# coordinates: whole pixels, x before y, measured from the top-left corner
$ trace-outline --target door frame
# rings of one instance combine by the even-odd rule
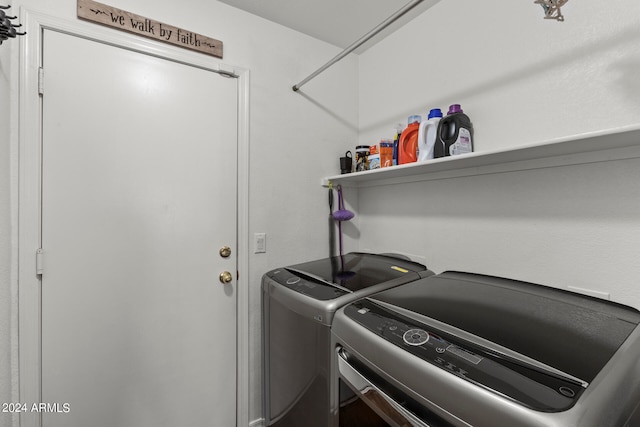
[[[41,244],[42,136],[42,102],[39,93],[39,69],[42,63],[43,33],[45,29],[56,31],[218,73],[237,76],[238,82],[238,126],[237,237],[238,241],[237,260],[239,274],[236,282],[237,290],[237,329],[236,426],[249,426],[249,283],[249,187],[249,70],[241,67],[226,65],[213,58],[151,40],[83,22],[64,19],[21,8],[21,20],[28,34],[20,39],[18,139],[18,240],[17,249],[19,369],[19,402],[30,404],[42,402],[41,391],[41,281],[36,272],[39,266],[35,255]],[[41,427],[41,418],[38,413],[20,413],[20,427]]]

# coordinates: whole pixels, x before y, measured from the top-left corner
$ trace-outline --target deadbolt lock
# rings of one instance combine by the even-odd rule
[[[223,246],[219,251],[220,256],[224,258],[226,258],[230,256],[231,254],[231,248],[227,246]]]
[[[230,283],[233,279],[233,277],[231,273],[227,271],[223,271],[225,272],[220,273],[219,279],[221,283],[226,284]]]

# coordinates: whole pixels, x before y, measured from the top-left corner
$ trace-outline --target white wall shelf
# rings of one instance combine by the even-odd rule
[[[617,129],[588,133],[537,144],[522,146],[510,149],[471,153],[462,155],[431,160],[425,162],[408,164],[374,170],[326,177],[322,181],[322,185],[326,187],[330,181],[334,185],[340,184],[345,187],[365,187],[442,179],[554,167],[636,158],[640,158],[640,126],[634,126]]]

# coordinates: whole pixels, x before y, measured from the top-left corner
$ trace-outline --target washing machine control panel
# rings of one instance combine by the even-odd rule
[[[583,384],[508,357],[489,348],[482,347],[434,327],[417,322],[369,300],[360,300],[345,307],[344,313],[350,318],[375,334],[419,358],[462,379],[533,409],[546,412],[557,412],[565,410],[573,406],[584,389]]]
[[[349,293],[349,292],[333,285],[326,283],[319,279],[297,272],[293,272],[285,268],[280,268],[267,273],[268,277],[280,284],[299,293],[318,300],[329,300],[334,299]]]

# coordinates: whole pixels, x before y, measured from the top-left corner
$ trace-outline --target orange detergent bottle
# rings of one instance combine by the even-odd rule
[[[418,138],[419,128],[421,120],[421,115],[413,115],[408,118],[408,126],[403,131],[400,138],[398,150],[398,164],[404,164],[418,161],[417,160]]]

